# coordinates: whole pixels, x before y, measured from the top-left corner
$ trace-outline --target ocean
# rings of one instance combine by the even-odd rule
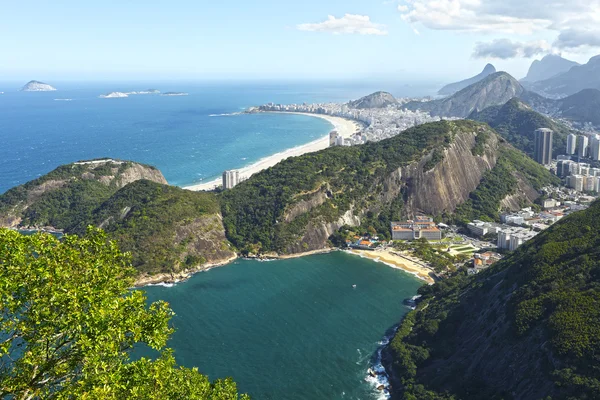
[[[203,83],[164,82],[114,83],[48,82],[58,88],[56,92],[19,92],[18,88],[24,83],[0,82],[0,124],[0,193],[47,173],[60,165],[80,160],[104,157],[120,158],[154,165],[161,170],[170,184],[183,186],[213,179],[219,176],[223,170],[244,167],[272,154],[312,141],[327,134],[333,128],[327,121],[303,115],[232,115],[249,107],[270,102],[281,103],[322,102],[326,101],[345,102],[382,88],[378,85],[307,83]],[[131,95],[127,98],[101,99],[99,95],[114,91],[139,91],[153,87],[163,92],[170,91],[188,92],[188,96]],[[429,90],[402,86],[394,93],[425,93]]]
[[[292,259],[263,262],[251,260],[238,260],[229,265],[196,274],[189,280],[171,287],[156,286],[144,288],[150,301],[161,299],[168,302],[176,314],[172,321],[176,331],[168,345],[174,349],[177,362],[190,368],[196,366],[212,379],[232,376],[237,383],[240,391],[248,393],[256,400],[299,400],[376,399],[385,397],[376,389],[377,381],[368,378],[368,368],[377,365],[377,352],[386,336],[409,310],[402,301],[413,296],[423,283],[411,275],[379,263],[341,252]]]

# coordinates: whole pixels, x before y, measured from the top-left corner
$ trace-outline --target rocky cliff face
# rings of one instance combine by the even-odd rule
[[[287,248],[287,252],[292,253],[320,249],[326,247],[328,238],[342,226],[358,226],[367,212],[378,213],[401,195],[404,201],[403,213],[408,219],[419,213],[434,215],[453,212],[456,207],[468,199],[470,193],[477,188],[485,172],[493,168],[496,164],[499,143],[496,135],[483,125],[470,132],[460,133],[455,136],[452,143],[443,151],[443,159],[430,169],[426,169],[434,154],[428,154],[420,160],[392,172],[381,182],[375,183],[369,200],[363,199],[359,202],[364,205],[355,204],[338,219],[332,222],[317,218],[310,221],[301,239]],[[286,222],[291,222],[298,217],[325,203],[327,199],[328,188],[324,187],[286,212]],[[483,133],[488,134],[481,155],[472,154],[477,136]]]

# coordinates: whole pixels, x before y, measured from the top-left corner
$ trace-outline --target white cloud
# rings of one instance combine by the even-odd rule
[[[551,51],[551,46],[545,41],[518,42],[514,42],[508,39],[498,39],[490,42],[480,42],[476,44],[473,54],[473,57],[478,58],[487,58],[508,59],[520,57],[529,58],[533,57],[539,54],[544,54]]]
[[[341,19],[330,15],[326,21],[317,23],[306,23],[297,25],[297,29],[303,31],[326,32],[337,34],[350,34],[373,35],[387,35],[387,33],[385,25],[375,23],[371,21],[369,16],[356,15],[352,14],[345,14]]]
[[[398,7],[402,18],[413,26],[421,25],[430,29],[496,34],[527,35],[537,32],[553,32],[558,35],[554,45],[557,49],[567,50],[582,47],[600,47],[600,0],[535,0],[404,0]],[[523,56],[529,54],[522,45],[517,53]],[[508,48],[504,45],[502,54],[508,54]]]

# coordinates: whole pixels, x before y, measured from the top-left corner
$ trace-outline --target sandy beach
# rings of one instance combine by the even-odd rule
[[[357,250],[351,250],[350,252],[360,256],[383,262],[389,265],[403,270],[430,284],[436,283],[430,274],[432,274],[431,270],[415,263],[407,259],[394,254],[388,251],[379,251]]]
[[[290,157],[294,157],[324,149],[329,146],[329,136],[325,136],[306,144],[299,146],[280,152],[264,158],[249,166],[238,169],[240,176],[246,179],[256,173],[273,166],[285,159]],[[296,114],[309,116],[324,119],[331,123],[335,127],[331,130],[337,130],[338,133],[345,138],[349,138],[355,133],[362,129],[361,123],[343,118],[319,114],[286,112],[278,112],[285,114]],[[195,191],[206,190],[211,190],[220,185],[223,181],[219,178],[210,181],[183,187],[186,189]]]

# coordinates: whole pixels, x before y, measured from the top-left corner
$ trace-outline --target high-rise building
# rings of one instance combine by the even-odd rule
[[[581,158],[586,158],[588,153],[588,146],[589,140],[587,136],[583,135],[579,135],[578,138],[578,156]]]
[[[222,178],[223,182],[223,189],[230,189],[237,185],[239,182],[239,171],[237,170],[228,170],[223,172]]]
[[[600,160],[600,137],[597,135],[591,137],[589,148],[589,157],[592,159],[597,161]]]
[[[534,159],[539,163],[543,165],[547,165],[551,163],[552,159],[552,141],[553,131],[549,129],[545,128],[540,128],[535,131],[534,155]]]
[[[584,191],[585,177],[581,175],[570,175],[568,179],[568,186],[578,191]]]
[[[572,165],[575,162],[568,160],[562,160],[557,163],[557,176],[562,177],[560,178],[570,175],[571,171]]]
[[[334,130],[335,131],[331,131],[329,135],[329,146],[332,147],[336,145],[336,140],[338,136],[338,132]]]
[[[574,134],[569,134],[567,138],[567,154],[572,155],[576,154],[577,146],[577,136]]]

